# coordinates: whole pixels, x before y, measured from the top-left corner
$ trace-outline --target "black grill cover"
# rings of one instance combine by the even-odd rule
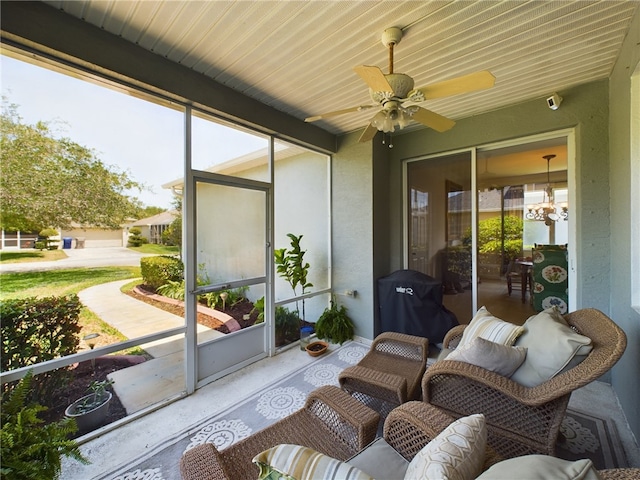
[[[458,325],[457,317],[442,304],[442,283],[436,279],[420,272],[412,270],[400,270],[378,280],[378,291],[380,322],[380,332],[391,331],[425,337],[433,344],[441,343],[446,333],[454,326]]]

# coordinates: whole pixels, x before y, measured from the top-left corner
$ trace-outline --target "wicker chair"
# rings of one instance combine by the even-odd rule
[[[626,347],[626,335],[608,316],[595,309],[582,309],[564,316],[570,326],[593,341],[593,349],[583,362],[536,387],[525,387],[507,378],[471,364],[447,360],[438,361],[427,370],[422,381],[423,401],[437,407],[456,418],[475,413],[484,413],[489,432],[489,444],[504,458],[536,453],[554,455],[559,430],[566,411],[571,392],[595,380],[610,369],[622,355]],[[466,325],[460,325],[450,330],[444,341],[444,348],[456,348]]]
[[[437,408],[423,402],[412,401],[399,406],[390,413],[384,422],[384,437],[387,443],[391,446],[407,460],[409,461],[428,443],[451,423],[454,419]],[[640,468],[618,468],[598,471],[603,480],[637,480],[640,476]],[[503,459],[493,448],[487,447],[484,466],[485,470]]]
[[[421,387],[420,381],[425,371],[428,354],[428,338],[393,332],[384,332],[377,336],[374,340],[369,351],[357,365],[347,368],[340,373],[339,380],[341,388],[350,393],[356,398],[366,403],[369,396],[387,403],[393,408],[409,400],[420,399]]]
[[[256,478],[259,470],[252,462],[253,457],[264,450],[281,443],[290,443],[306,446],[338,459],[345,460],[360,451],[375,438],[380,415],[335,386],[321,387],[310,393],[303,408],[266,428],[220,451],[213,445],[208,443],[195,447],[184,453],[179,464],[183,480],[232,480]]]

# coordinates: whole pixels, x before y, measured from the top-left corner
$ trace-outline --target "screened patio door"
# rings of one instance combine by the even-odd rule
[[[194,234],[196,272],[190,272],[196,275],[196,287],[191,293],[199,299],[207,298],[219,308],[243,298],[254,303],[267,294],[267,261],[271,256],[268,238],[270,185],[264,182],[203,172],[194,177],[195,207],[195,221]],[[219,313],[219,320],[224,324],[227,334],[198,324],[196,333],[197,341],[197,380],[206,383],[245,366],[266,356],[268,344],[268,331],[264,322],[241,329],[238,321]]]

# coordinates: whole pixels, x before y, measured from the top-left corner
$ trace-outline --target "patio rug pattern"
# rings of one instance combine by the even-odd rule
[[[180,480],[179,459],[185,451],[206,442],[212,443],[219,449],[223,449],[301,408],[309,392],[323,385],[338,385],[338,374],[345,368],[355,364],[367,353],[367,348],[354,342],[349,342],[316,360],[295,374],[280,378],[267,387],[256,392],[240,403],[190,427],[159,444],[127,466],[97,478],[101,480]],[[570,409],[561,428],[566,440],[558,445],[557,456],[570,460],[590,457],[598,469],[628,466],[613,422]]]

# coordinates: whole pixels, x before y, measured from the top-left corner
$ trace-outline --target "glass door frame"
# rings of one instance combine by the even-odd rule
[[[576,154],[575,129],[571,128],[480,145],[468,148],[446,151],[408,159],[402,160],[403,258],[404,269],[410,268],[411,256],[409,245],[409,206],[407,201],[409,185],[408,178],[408,163],[469,152],[471,159],[471,186],[472,192],[477,192],[477,171],[478,167],[477,152],[525,144],[554,138],[565,137],[567,146],[567,177],[568,201],[574,213],[569,216],[569,238],[568,245],[569,267],[569,311],[573,311],[583,302],[578,298],[576,257],[578,222],[576,192]],[[478,308],[478,258],[477,247],[478,225],[478,195],[471,195],[472,241],[472,280],[474,287],[472,291],[472,306],[474,313]]]
[[[198,379],[199,348],[197,334],[197,295],[209,291],[215,290],[217,286],[203,289],[198,288],[196,280],[198,271],[197,260],[197,234],[196,187],[198,181],[265,192],[265,257],[264,276],[232,284],[233,287],[263,282],[265,286],[265,322],[258,327],[264,332],[262,352],[249,360],[238,364],[235,369],[239,369],[253,362],[272,354],[275,336],[273,329],[273,276],[274,272],[273,257],[273,226],[274,210],[273,179],[274,137],[269,137],[268,153],[269,175],[269,182],[265,182],[211,173],[192,169],[192,108],[187,106],[185,114],[185,147],[183,209],[183,239],[182,256],[184,264],[185,292],[185,335],[184,364],[186,393],[191,394],[197,389],[217,379],[220,375]],[[224,370],[224,374],[230,373]]]

